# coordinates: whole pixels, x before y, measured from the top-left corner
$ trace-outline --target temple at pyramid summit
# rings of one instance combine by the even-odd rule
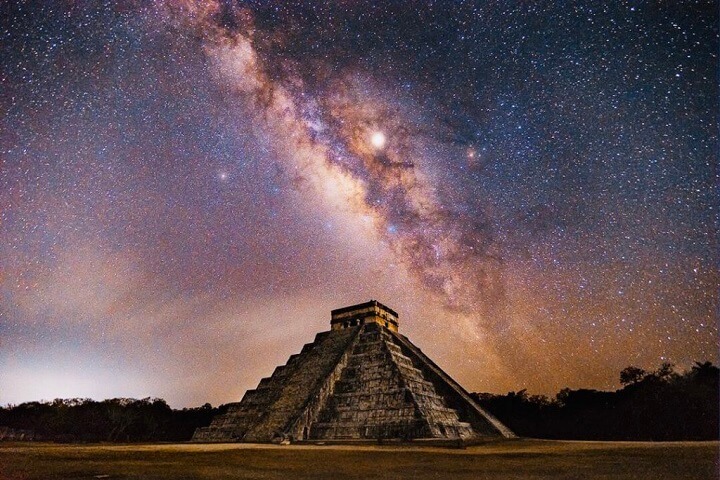
[[[488,438],[514,438],[514,433],[476,403],[465,390],[404,336],[398,333],[398,313],[375,300],[331,311],[331,330],[317,334],[313,342],[305,345],[299,353],[291,356],[286,365],[277,367],[270,377],[262,379],[256,389],[247,391],[241,401],[230,405],[227,412],[214,418],[211,425],[195,430],[193,442],[288,442],[348,441],[398,439],[407,441],[424,439],[445,440],[472,440]]]

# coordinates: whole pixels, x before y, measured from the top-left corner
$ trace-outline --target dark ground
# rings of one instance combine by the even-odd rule
[[[320,479],[410,478],[417,479],[651,479],[717,479],[719,442],[578,442],[534,440],[518,440],[492,443],[462,449],[404,446],[287,446],[220,444],[67,445],[24,443],[0,443],[0,477],[4,480],[59,479],[251,479],[311,478]]]

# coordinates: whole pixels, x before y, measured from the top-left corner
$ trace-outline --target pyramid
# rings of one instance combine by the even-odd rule
[[[256,389],[247,391],[241,401],[230,405],[226,413],[215,417],[210,426],[196,429],[192,441],[203,442],[351,441],[392,439],[409,440],[425,439],[446,440],[467,440],[489,438],[512,438],[515,434],[476,403],[465,390],[404,336],[398,333],[398,314],[375,300],[331,311],[331,330],[317,334],[313,342],[305,345],[299,354],[292,355],[286,365],[277,367],[270,377],[262,379]]]

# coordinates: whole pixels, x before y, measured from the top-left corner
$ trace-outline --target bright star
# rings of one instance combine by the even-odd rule
[[[372,134],[371,139],[371,143],[375,148],[379,149],[383,148],[386,142],[386,138],[384,134],[379,131],[377,131]]]

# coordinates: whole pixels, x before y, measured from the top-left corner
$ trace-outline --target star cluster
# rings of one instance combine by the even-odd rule
[[[696,360],[718,360],[717,184],[718,14],[714,1],[516,4],[488,1],[325,2],[320,1],[159,1],[151,2],[7,2],[0,6],[0,294],[0,403],[57,397],[160,396],[179,406],[233,401],[327,326],[330,309],[376,298],[400,312],[401,330],[470,390],[499,392],[523,388],[550,394],[563,387],[615,388],[617,372],[631,363],[649,369],[665,361],[685,366]]]

